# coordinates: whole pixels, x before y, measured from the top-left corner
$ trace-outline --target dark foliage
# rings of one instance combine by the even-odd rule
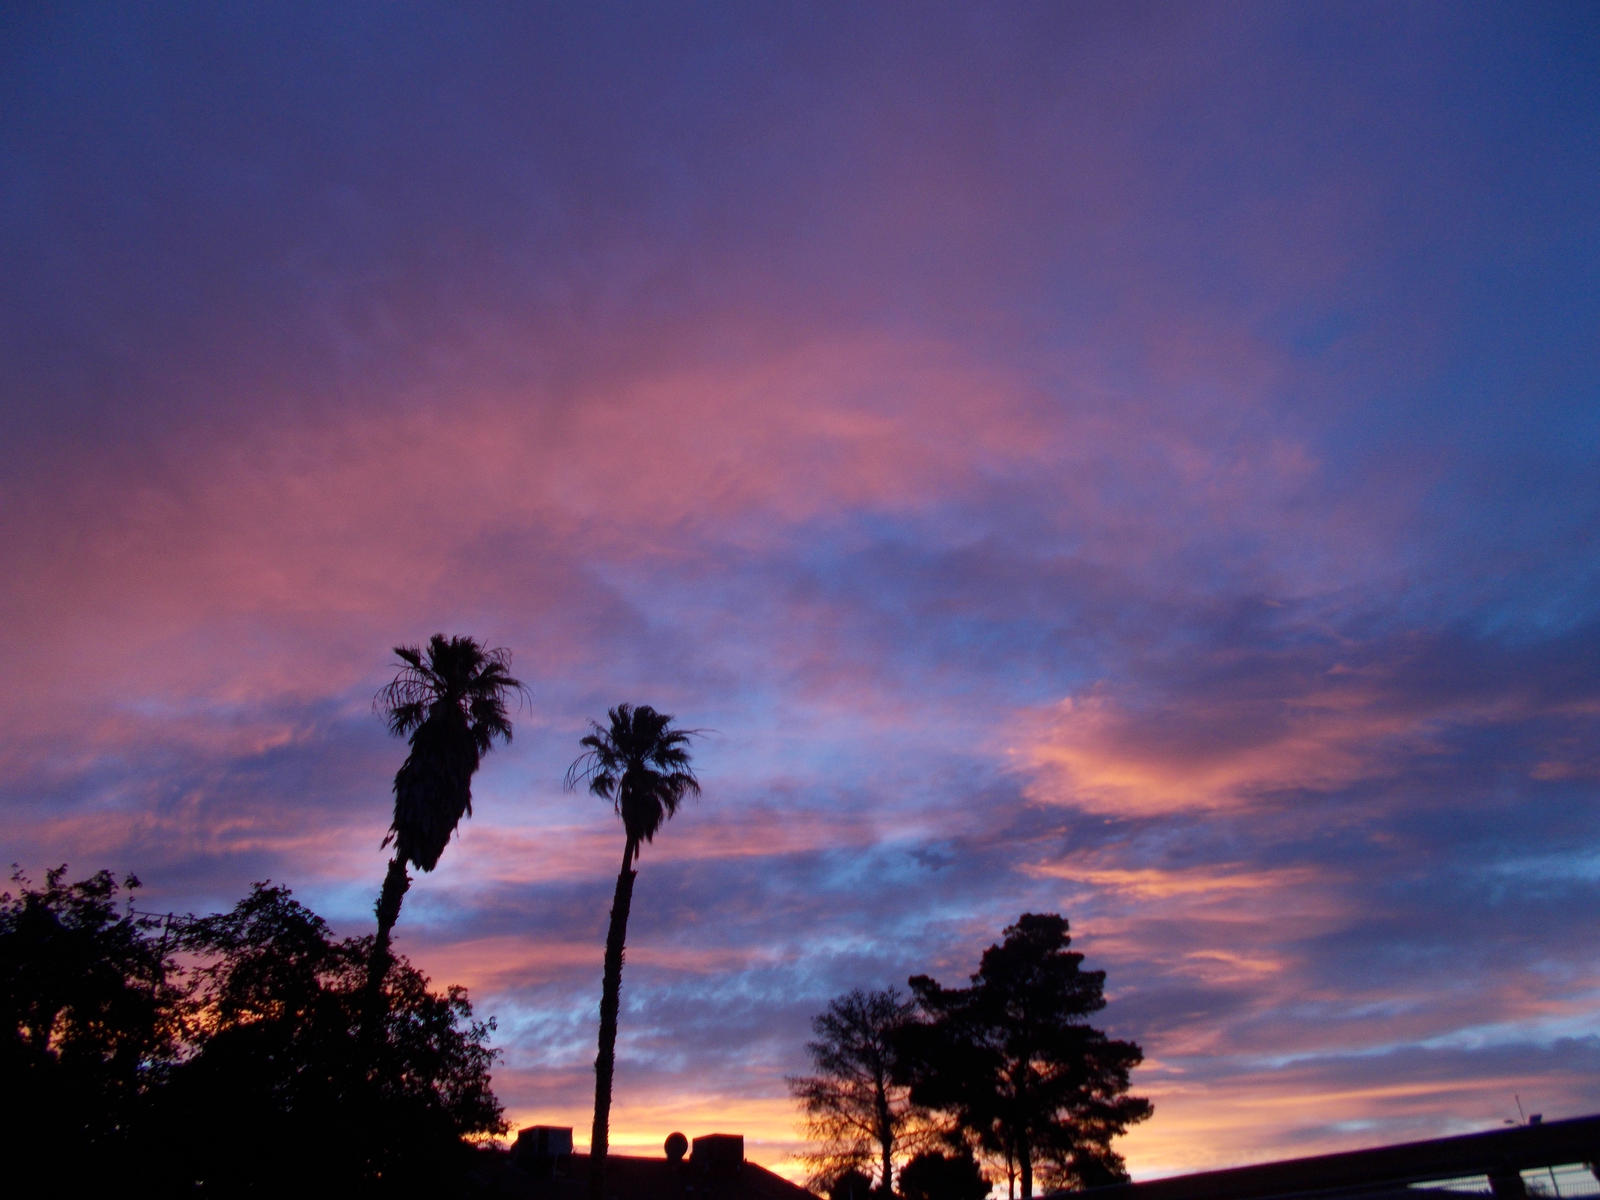
[[[936,1151],[927,1151],[914,1156],[902,1170],[900,1178],[900,1194],[904,1200],[984,1200],[989,1191],[989,1184],[972,1154],[967,1152],[951,1155]]]
[[[879,992],[852,991],[831,1001],[827,1010],[812,1020],[816,1040],[806,1045],[815,1074],[788,1079],[788,1084],[804,1115],[806,1136],[818,1146],[808,1157],[813,1187],[838,1177],[846,1169],[876,1169],[879,1188],[887,1192],[893,1189],[895,1164],[929,1140],[930,1128],[926,1113],[911,1103],[907,1086],[898,1079],[897,1047],[900,1028],[913,1017],[914,1004],[894,988]]]
[[[491,1022],[475,1022],[462,989],[433,994],[422,975],[402,961],[393,964],[383,986],[387,1016],[366,1056],[359,1032],[369,939],[334,940],[324,922],[280,888],[259,883],[230,913],[152,923],[115,913],[115,886],[106,872],[65,888],[54,870],[44,887],[0,898],[0,959],[3,963],[7,1076],[27,1099],[11,1160],[23,1177],[60,1184],[69,1193],[134,1181],[151,1194],[233,1196],[272,1194],[406,1196],[449,1187],[465,1168],[469,1138],[504,1130],[499,1107],[489,1088]]]
[[[861,1171],[851,1168],[837,1175],[826,1188],[827,1200],[868,1200],[874,1193],[872,1179]]]
[[[493,1024],[476,1022],[461,988],[435,995],[420,972],[397,960],[385,981],[386,1020],[367,1057],[357,1050],[367,947],[366,939],[332,940],[325,923],[281,888],[261,884],[230,912],[191,923],[184,945],[205,963],[197,973],[196,1021],[207,1032],[192,1056],[173,1073],[166,1115],[192,1141],[183,1183],[245,1196],[294,1188],[313,1165],[315,1178],[331,1189],[407,1193],[460,1171],[464,1137],[503,1131],[500,1111],[487,1082],[493,1054],[484,1043]]]
[[[19,873],[11,877],[20,890],[0,894],[0,1079],[4,1077],[10,1113],[0,1130],[0,1146],[11,1166],[60,1164],[80,1186],[98,1186],[106,1164],[136,1156],[147,1097],[163,1082],[178,1053],[177,1034],[182,1015],[181,996],[170,981],[164,946],[148,922],[118,907],[119,883],[106,870],[68,885],[64,866],[49,870],[40,889]],[[121,885],[130,895],[139,883],[130,875]]]
[[[1143,1059],[1136,1043],[1110,1039],[1086,1020],[1103,1007],[1104,972],[1081,970],[1082,955],[1069,950],[1068,922],[1058,915],[1025,914],[1005,931],[1004,941],[987,949],[969,988],[946,989],[924,975],[910,980],[923,1020],[907,1027],[902,1049],[914,1101],[953,1115],[959,1128],[987,1153],[1017,1166],[1024,1198],[1031,1196],[1035,1167],[1053,1187],[1085,1187],[1127,1178],[1123,1162],[1110,1141],[1152,1113],[1149,1101],[1128,1095],[1130,1070]]]

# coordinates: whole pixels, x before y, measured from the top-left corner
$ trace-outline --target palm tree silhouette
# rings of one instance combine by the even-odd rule
[[[471,814],[470,780],[496,739],[509,743],[513,734],[506,707],[507,694],[524,692],[522,683],[509,675],[510,652],[504,648],[485,649],[470,637],[447,638],[436,633],[426,647],[396,646],[400,667],[393,680],[378,693],[373,705],[385,713],[390,733],[409,737],[411,751],[394,778],[394,817],[383,846],[395,845],[376,907],[378,930],[368,967],[368,1004],[376,1005],[390,962],[390,936],[411,881],[408,863],[431,872],[462,818]]]
[[[595,1106],[591,1139],[589,1189],[591,1200],[600,1200],[604,1183],[624,943],[639,850],[676,811],[684,795],[701,792],[685,746],[698,731],[669,729],[672,717],[643,704],[637,707],[624,703],[608,710],[609,727],[591,721],[592,732],[580,740],[586,750],[568,768],[565,783],[569,790],[586,781],[591,793],[611,801],[625,829],[625,850],[616,885],[606,941],[596,1073]]]

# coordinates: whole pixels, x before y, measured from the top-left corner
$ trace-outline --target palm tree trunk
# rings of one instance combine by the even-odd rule
[[[611,1103],[621,979],[626,932],[636,871],[632,865],[637,852],[637,842],[630,838],[626,843],[622,866],[617,880],[609,924],[605,952],[598,1049],[595,1065],[596,1073],[595,1104],[589,1156],[589,1200],[602,1200],[609,1135],[609,1111]]]
[[[378,930],[369,960],[367,977],[363,1000],[362,1041],[369,1044],[375,1038],[382,1014],[382,985],[392,960],[390,948],[392,930],[398,918],[403,898],[411,883],[404,859],[397,852],[389,864],[376,907]]]

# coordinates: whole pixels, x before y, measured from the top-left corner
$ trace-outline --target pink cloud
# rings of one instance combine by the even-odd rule
[[[1231,808],[1246,804],[1261,791],[1286,788],[1329,789],[1379,771],[1384,747],[1397,736],[1426,737],[1427,722],[1362,710],[1317,706],[1313,698],[1275,698],[1260,704],[1217,696],[1213,705],[1196,695],[1197,708],[1136,711],[1119,707],[1113,695],[1091,693],[1080,698],[1067,698],[1038,720],[1039,734],[1015,752],[1022,768],[1033,777],[1028,794],[1039,803],[1063,803],[1101,812],[1150,814]]]
[[[1020,720],[1024,738],[1007,749],[1029,782],[1028,795],[1037,803],[1070,805],[1092,812],[1152,814],[1233,810],[1259,803],[1263,796],[1286,791],[1328,792],[1357,782],[1384,780],[1400,762],[1415,763],[1446,752],[1448,732],[1540,716],[1574,716],[1593,704],[1586,696],[1539,695],[1519,680],[1495,678],[1478,668],[1473,687],[1452,690],[1440,683],[1441,664],[1462,648],[1395,646],[1386,658],[1374,647],[1366,649],[1367,665],[1349,665],[1335,644],[1307,653],[1213,651],[1205,662],[1174,664],[1165,694],[1142,699],[1133,685],[1096,684]],[[1532,770],[1535,777],[1561,777],[1582,769],[1558,751]],[[1568,738],[1560,747],[1582,753]]]
[[[1326,869],[1303,866],[1254,870],[1241,863],[1217,863],[1199,867],[1128,867],[1093,864],[1115,860],[1111,853],[1100,852],[1090,855],[1074,854],[1062,859],[1028,865],[1030,874],[1078,883],[1125,898],[1129,903],[1181,905],[1185,911],[1247,902],[1263,893],[1305,893],[1310,889],[1330,883],[1330,874]]]

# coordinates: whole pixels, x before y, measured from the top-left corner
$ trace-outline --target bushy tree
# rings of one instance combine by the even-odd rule
[[[424,977],[400,959],[386,975],[383,1020],[365,1043],[360,1030],[371,939],[335,940],[324,922],[282,888],[261,884],[226,914],[152,920],[118,907],[119,883],[106,871],[69,885],[59,867],[38,888],[16,875],[21,891],[0,895],[0,1064],[12,1104],[0,1138],[13,1179],[49,1183],[59,1194],[88,1194],[137,1181],[142,1194],[236,1196],[276,1193],[396,1196],[427,1189],[458,1195],[464,1139],[503,1131],[500,1109],[489,1087],[491,1023],[475,1021],[464,990],[433,993]]]
[[[131,912],[131,897],[140,882],[130,875],[119,883],[107,870],[69,884],[64,866],[48,870],[43,887],[36,887],[18,871],[11,879],[18,889],[0,894],[0,1077],[5,1078],[11,1115],[3,1126],[9,1164],[52,1164],[82,1187],[98,1186],[103,1169],[136,1153],[143,1106],[153,1090],[161,1085],[177,1055],[183,998],[170,979],[165,947],[148,921]],[[126,890],[129,908],[119,908],[119,892]]]
[[[1151,1114],[1149,1101],[1128,1095],[1131,1069],[1143,1059],[1138,1044],[1109,1038],[1086,1019],[1104,1007],[1104,972],[1081,970],[1082,954],[1071,951],[1067,920],[1057,915],[1025,914],[1004,931],[1004,941],[987,949],[969,987],[948,990],[924,975],[909,981],[922,1020],[906,1027],[902,1058],[913,1101],[950,1114],[984,1151],[1017,1164],[1024,1200],[1031,1198],[1036,1166],[1057,1186],[1089,1186],[1127,1178],[1122,1158],[1111,1147],[1111,1140]]]
[[[441,1185],[460,1170],[463,1139],[505,1130],[500,1108],[489,1087],[491,1022],[477,1022],[462,988],[434,994],[424,976],[397,957],[385,979],[384,1018],[376,1038],[361,1039],[369,939],[334,940],[324,921],[281,888],[259,883],[232,911],[189,923],[184,947],[203,964],[197,968],[196,1021],[204,1031],[191,1056],[174,1071],[163,1111],[169,1127],[185,1130],[180,1187],[220,1188],[232,1195],[266,1194],[313,1184],[313,1190],[409,1194],[426,1184]]]
[[[903,994],[893,988],[872,992],[856,989],[831,1001],[827,1009],[811,1022],[817,1039],[807,1044],[814,1074],[788,1078],[789,1089],[802,1108],[806,1136],[817,1145],[807,1157],[813,1186],[820,1186],[849,1169],[876,1169],[879,1189],[886,1194],[892,1192],[896,1165],[929,1140],[926,1113],[911,1103],[908,1087],[898,1077],[897,1044],[900,1028],[913,1017],[914,1005]]]
[[[934,1149],[915,1155],[905,1166],[900,1175],[900,1194],[903,1200],[983,1200],[989,1194],[989,1184],[970,1150],[948,1155]]]
[[[827,1183],[825,1193],[829,1200],[868,1200],[873,1192],[872,1178],[855,1168],[848,1168],[838,1174]]]

